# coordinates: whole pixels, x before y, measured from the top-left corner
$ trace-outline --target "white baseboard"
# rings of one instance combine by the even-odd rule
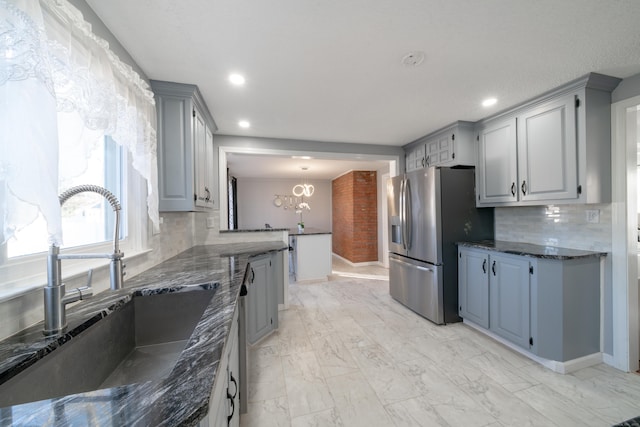
[[[596,365],[603,362],[604,355],[600,352],[563,362],[542,358],[522,348],[486,329],[464,318],[463,323],[492,338],[511,349],[540,364],[555,372],[562,374],[567,374],[587,367]]]
[[[382,262],[378,261],[374,261],[364,262],[354,263],[347,259],[340,256],[332,252],[332,256],[334,256],[338,258],[349,265],[353,267],[372,266],[384,266]]]

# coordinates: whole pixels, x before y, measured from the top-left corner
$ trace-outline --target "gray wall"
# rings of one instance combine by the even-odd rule
[[[238,198],[238,229],[245,229],[263,228],[266,222],[275,228],[296,228],[301,216],[295,213],[295,207],[291,208],[288,201],[284,201],[280,207],[274,205],[275,195],[287,195],[292,196],[293,185],[300,184],[301,180],[285,179],[238,178],[237,184]],[[318,228],[327,231],[331,231],[331,180],[306,180],[306,183],[314,185],[314,194],[304,200],[310,205],[311,210],[303,210],[302,217],[305,227]],[[284,200],[281,196],[280,200]]]
[[[623,80],[616,88],[612,93],[612,101],[613,103],[617,102],[640,95],[640,74],[636,74]]]

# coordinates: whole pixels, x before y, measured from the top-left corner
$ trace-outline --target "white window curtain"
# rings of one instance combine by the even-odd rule
[[[101,135],[109,135],[131,153],[134,167],[147,182],[149,217],[157,228],[159,223],[157,186],[156,133],[156,115],[153,94],[144,80],[129,66],[121,62],[110,49],[107,42],[97,37],[79,11],[66,0],[0,0],[0,202],[2,241],[6,241],[18,230],[32,223],[41,212],[47,223],[50,244],[62,245],[61,217],[57,186],[59,169],[83,171],[87,168],[86,155]],[[72,158],[58,159],[59,144],[71,144],[77,154]],[[64,116],[65,134],[59,132],[57,124]]]

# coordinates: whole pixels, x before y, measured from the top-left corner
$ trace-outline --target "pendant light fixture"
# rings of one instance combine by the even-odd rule
[[[314,186],[306,183],[306,180],[303,180],[303,183],[295,185],[292,190],[293,195],[297,197],[309,197],[313,195],[314,191]],[[308,167],[301,167],[302,171],[308,170]]]

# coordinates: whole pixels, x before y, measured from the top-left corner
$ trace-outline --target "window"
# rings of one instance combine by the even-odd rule
[[[114,213],[109,203],[100,195],[93,193],[81,193],[70,198],[64,205],[62,211],[62,224],[64,235],[64,248],[68,248],[113,241]],[[61,167],[58,188],[60,193],[76,185],[87,184],[97,185],[107,189],[117,197],[125,212],[126,194],[123,188],[125,157],[122,149],[109,137],[104,137],[90,152],[85,172],[77,176],[69,176]],[[7,243],[7,259],[44,252],[48,249],[46,223],[41,214],[34,223],[16,233],[15,238],[11,238]],[[122,215],[120,225],[120,239],[124,239],[126,235],[127,223],[126,216]],[[60,156],[67,156],[61,146]]]
[[[112,52],[105,41],[94,34],[82,14],[66,0],[52,2],[8,1],[0,11],[0,34],[4,35],[0,49],[0,69],[7,71],[0,79],[0,184],[0,269],[0,299],[44,284],[46,273],[45,253],[51,241],[68,252],[110,252],[113,237],[114,213],[99,194],[87,193],[74,195],[60,208],[57,194],[77,184],[97,184],[115,194],[121,205],[121,249],[131,256],[132,250],[142,249],[146,238],[147,214],[155,225],[159,224],[157,189],[157,171],[154,97],[146,81]],[[98,265],[105,260],[65,260],[64,276],[83,272]]]

